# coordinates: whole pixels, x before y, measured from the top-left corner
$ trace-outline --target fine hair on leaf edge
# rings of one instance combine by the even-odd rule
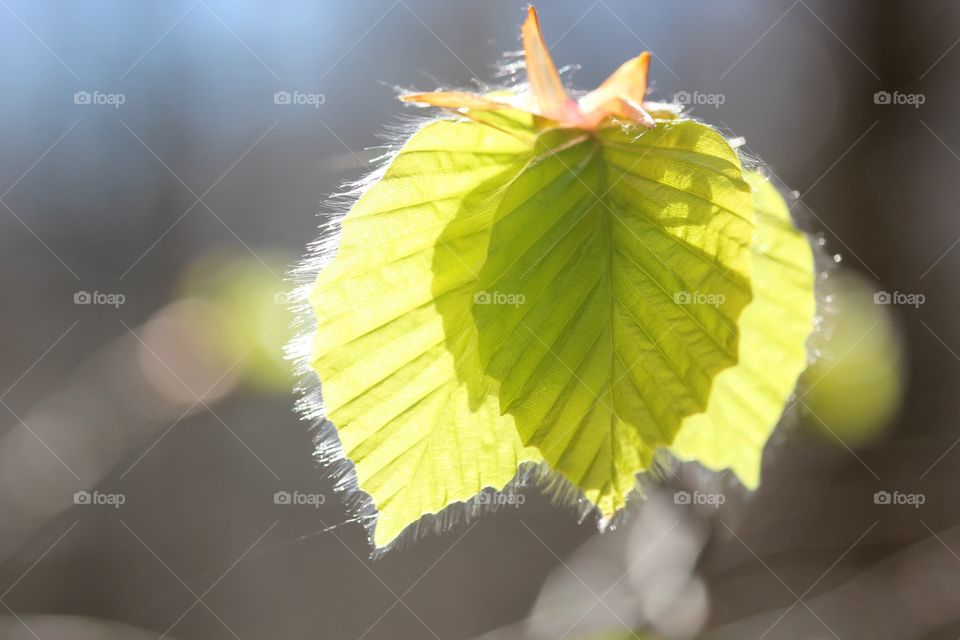
[[[303,419],[312,424],[315,459],[335,484],[334,489],[351,516],[348,520],[361,522],[372,547],[377,511],[370,496],[359,487],[352,461],[345,455],[335,426],[326,418],[320,381],[310,365],[315,318],[308,296],[320,271],[334,258],[339,247],[341,222],[362,194],[382,178],[408,138],[422,127],[437,120],[430,117],[405,117],[396,125],[388,127],[384,136],[386,152],[373,162],[377,165],[368,175],[345,184],[341,190],[328,199],[322,211],[319,238],[308,245],[307,257],[292,270],[291,275],[295,288],[291,297],[291,305],[296,315],[297,335],[286,348],[287,357],[294,362],[299,381],[296,387],[298,394],[297,409]],[[512,495],[524,489],[537,488],[555,504],[573,510],[581,522],[597,510],[572,483],[543,463],[524,463],[510,482],[496,493]],[[497,502],[481,499],[488,488],[468,501],[451,504],[437,513],[427,514],[405,528],[400,536],[385,546],[375,550],[374,555],[409,544],[427,534],[443,532],[458,524],[472,521],[481,515],[502,508]],[[661,449],[652,468],[637,475],[637,483],[630,494],[628,507],[619,511],[610,521],[598,520],[601,528],[613,528],[629,516],[630,505],[641,500],[646,486],[672,474],[680,462]],[[828,277],[834,261],[824,257],[822,236],[817,242],[801,229],[813,249],[816,304],[816,313],[812,336],[821,329],[823,314],[829,312],[829,299],[821,293],[821,282]],[[759,170],[770,179],[770,173],[764,164],[743,148],[743,142],[713,127],[731,144],[746,169]],[[796,411],[791,407],[778,421],[763,452],[764,460],[780,440],[780,425]],[[789,203],[789,197],[780,186],[778,190]],[[686,114],[679,114],[682,119],[697,120]],[[791,207],[791,217],[796,221],[796,211]],[[459,119],[446,113],[441,118]],[[808,337],[808,361],[811,356]],[[786,405],[796,396],[795,390]]]

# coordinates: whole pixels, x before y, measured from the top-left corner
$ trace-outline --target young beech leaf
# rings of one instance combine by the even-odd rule
[[[752,274],[753,300],[741,313],[739,357],[737,365],[723,371],[714,380],[707,411],[687,418],[670,447],[672,453],[680,459],[698,461],[706,467],[717,470],[728,468],[735,472],[744,485],[752,489],[759,484],[761,452],[807,364],[807,340],[813,326],[816,308],[812,249],[806,237],[794,227],[786,204],[775,187],[756,171],[744,176],[753,189],[757,230],[752,247],[753,269]]]
[[[486,488],[503,489],[527,462],[555,471],[607,519],[623,507],[641,472],[650,470],[660,449],[715,469],[732,468],[748,486],[756,486],[762,448],[802,370],[814,308],[812,258],[806,239],[795,229],[776,190],[755,173],[745,172],[736,151],[716,130],[645,100],[648,53],[626,63],[596,90],[574,101],[565,91],[531,12],[522,31],[530,83],[527,92],[413,94],[404,99],[457,111],[455,115],[426,123],[410,138],[342,220],[338,253],[320,272],[309,296],[317,320],[309,362],[321,380],[325,415],[336,428],[344,455],[353,463],[358,487],[369,495],[378,515],[372,532],[376,547],[384,547],[422,516],[470,499]]]

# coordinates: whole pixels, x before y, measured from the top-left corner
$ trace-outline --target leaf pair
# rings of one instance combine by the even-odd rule
[[[607,518],[623,507],[639,473],[650,469],[661,449],[716,469],[731,468],[748,487],[757,485],[761,452],[806,361],[805,345],[814,313],[812,258],[807,240],[793,226],[777,191],[758,174],[745,171],[735,150],[714,129],[644,101],[647,53],[626,64],[597,90],[576,101],[566,95],[532,15],[523,29],[531,92],[488,96],[455,93],[417,94],[412,100],[459,110],[463,117],[438,119],[421,127],[403,146],[380,179],[366,190],[343,220],[338,254],[320,273],[309,296],[317,318],[310,363],[321,379],[326,416],[335,425],[345,456],[353,462],[359,487],[369,494],[378,513],[373,542],[383,548],[420,517],[474,497],[485,488],[504,489],[524,463],[547,465],[583,494]]]

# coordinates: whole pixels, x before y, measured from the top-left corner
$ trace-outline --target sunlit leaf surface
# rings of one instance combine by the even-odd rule
[[[626,64],[596,91],[574,102],[558,83],[533,14],[523,33],[529,62],[536,65],[530,93],[477,95],[453,92],[408,96],[413,101],[456,110],[455,116],[427,123],[412,136],[344,218],[336,256],[320,273],[309,297],[317,319],[309,362],[321,380],[325,415],[335,426],[345,455],[353,464],[359,488],[369,495],[376,510],[374,544],[385,547],[418,518],[474,497],[485,488],[504,489],[524,463],[539,463],[561,476],[607,519],[624,506],[639,473],[650,470],[660,449],[714,468],[732,468],[748,486],[756,485],[762,448],[803,368],[814,306],[811,250],[774,188],[743,168],[736,150],[715,129],[644,103],[648,54]]]

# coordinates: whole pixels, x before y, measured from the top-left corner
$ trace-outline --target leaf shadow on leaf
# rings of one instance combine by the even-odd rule
[[[472,410],[496,393],[501,413],[513,415],[522,443],[539,449],[547,463],[581,490],[607,515],[622,506],[635,484],[635,473],[652,468],[657,449],[669,446],[687,416],[705,411],[714,376],[737,361],[739,338],[736,321],[751,298],[747,271],[718,264],[719,247],[702,248],[687,240],[717,221],[717,185],[744,197],[751,212],[749,188],[740,177],[740,167],[711,156],[685,174],[683,162],[675,157],[644,162],[643,153],[617,176],[615,155],[596,137],[571,130],[553,130],[540,136],[526,159],[475,189],[439,237],[433,266],[435,305],[443,318],[446,346],[454,359],[459,382],[467,386]],[[677,294],[723,295],[715,306],[678,303]],[[741,249],[747,253],[751,229]],[[663,137],[666,124],[654,135]]]

